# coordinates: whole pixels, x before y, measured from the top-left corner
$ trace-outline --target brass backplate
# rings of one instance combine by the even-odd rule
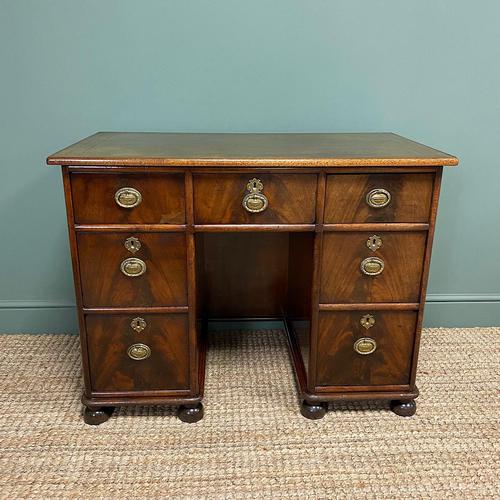
[[[372,338],[368,337],[364,337],[359,339],[354,343],[353,347],[355,351],[359,354],[363,355],[367,355],[372,353],[376,350],[377,346],[376,341]]]
[[[150,347],[145,344],[138,343],[132,345],[127,349],[127,353],[130,358],[134,360],[142,360],[146,359],[151,355],[151,351]]]

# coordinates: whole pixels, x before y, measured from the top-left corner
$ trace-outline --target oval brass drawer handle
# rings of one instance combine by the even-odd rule
[[[263,189],[263,184],[260,179],[254,178],[247,183],[247,190],[250,192],[243,199],[242,205],[248,212],[253,213],[259,213],[264,211],[268,206],[268,200],[266,196],[261,192]]]
[[[385,265],[383,260],[377,257],[368,257],[363,260],[360,265],[360,268],[363,274],[370,276],[375,276],[381,274],[384,269]]]
[[[125,275],[129,277],[137,277],[143,275],[146,271],[147,267],[145,262],[140,259],[136,258],[127,258],[122,262],[120,266],[121,272]]]
[[[115,200],[118,205],[123,208],[133,208],[139,205],[142,201],[142,195],[137,189],[129,187],[123,187],[116,191],[115,196]]]
[[[366,196],[366,202],[370,207],[375,208],[382,208],[388,205],[391,200],[391,196],[390,192],[381,188],[377,188],[370,191]]]
[[[359,354],[364,355],[372,354],[376,350],[377,346],[376,341],[372,338],[368,337],[364,337],[359,339],[354,343],[353,347],[355,351]]]
[[[127,349],[127,353],[130,358],[134,360],[143,360],[148,358],[151,354],[151,350],[149,346],[145,344],[141,343],[137,343],[132,345]]]

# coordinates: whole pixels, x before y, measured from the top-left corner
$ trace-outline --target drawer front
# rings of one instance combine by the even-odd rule
[[[182,174],[107,174],[73,173],[71,177],[71,184],[75,222],[79,224],[124,224],[128,223],[147,224],[185,224],[185,210],[184,179]]]
[[[374,311],[370,313],[363,311],[320,312],[319,329],[317,371],[317,386],[356,386],[405,385],[409,384],[414,339],[416,329],[417,313],[413,311]]]
[[[189,353],[187,316],[183,314],[138,314],[136,315],[86,315],[87,341],[92,390],[96,392],[124,392],[164,390],[189,390]]]
[[[311,224],[315,222],[316,193],[316,175],[312,174],[202,174],[194,176],[194,204],[195,224]]]
[[[419,301],[425,248],[427,233],[423,231],[413,232],[331,232],[324,235],[322,258],[321,303],[405,302],[415,303]],[[379,246],[374,252],[368,245]]]
[[[181,233],[78,233],[77,237],[84,307],[118,307],[183,306],[187,305],[186,277],[186,244],[185,235]]]
[[[328,175],[327,180],[327,186],[324,217],[325,223],[365,223],[388,222],[411,223],[425,223],[429,221],[434,179],[434,174],[423,174],[344,174]]]

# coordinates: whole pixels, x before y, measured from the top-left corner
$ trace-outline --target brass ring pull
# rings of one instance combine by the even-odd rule
[[[263,184],[260,179],[254,178],[247,183],[247,190],[250,192],[243,199],[242,205],[248,212],[253,213],[259,213],[264,211],[268,206],[268,200],[266,196],[261,192],[263,189]]]
[[[377,348],[376,341],[372,338],[368,337],[364,337],[359,339],[354,343],[353,347],[355,351],[359,354],[364,355],[368,355],[373,353]]]
[[[379,258],[375,257],[368,257],[363,260],[360,265],[360,268],[363,274],[370,276],[375,276],[381,274],[384,269],[385,265],[383,260]]]
[[[122,262],[120,266],[121,272],[125,275],[129,277],[137,277],[143,275],[146,271],[147,267],[145,262],[140,259],[136,258],[127,258]]]
[[[115,201],[120,207],[129,209],[138,206],[142,201],[142,195],[137,189],[129,187],[123,187],[116,191],[115,196]]]
[[[375,208],[382,208],[388,205],[391,200],[391,196],[390,192],[381,188],[377,188],[370,191],[366,196],[366,202],[370,207]]]
[[[151,351],[150,347],[145,344],[138,343],[132,345],[127,349],[127,353],[130,358],[134,360],[142,360],[146,359],[151,356]]]

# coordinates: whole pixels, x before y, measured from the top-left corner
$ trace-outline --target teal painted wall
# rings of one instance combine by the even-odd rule
[[[427,325],[500,325],[499,200],[500,167],[497,152],[500,135],[500,1],[422,0],[413,3],[399,0],[349,1],[249,0],[105,0],[0,0],[0,163],[1,173],[0,196],[0,331],[75,331],[74,298],[59,169],[43,166],[46,155],[98,130],[243,132],[248,131],[393,131],[461,157],[460,168],[446,170],[431,272]]]

